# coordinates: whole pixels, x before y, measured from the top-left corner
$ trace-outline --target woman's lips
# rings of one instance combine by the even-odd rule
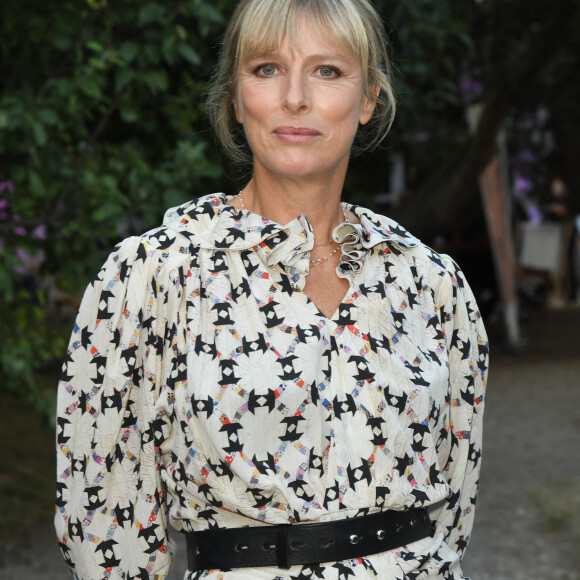
[[[281,140],[294,143],[307,142],[312,140],[321,135],[317,130],[309,128],[297,127],[278,127],[274,132]]]

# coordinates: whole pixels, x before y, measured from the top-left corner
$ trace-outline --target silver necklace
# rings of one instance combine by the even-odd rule
[[[315,260],[310,259],[310,265],[312,268],[328,260],[329,259],[341,250],[341,245],[337,244],[337,247],[330,253],[322,257]],[[240,191],[236,197],[236,198],[240,200],[240,205],[242,210],[246,210],[245,202],[243,196],[243,191]],[[345,223],[351,223],[346,212],[341,203],[341,207],[345,221]],[[329,244],[324,244],[320,246],[328,245]]]

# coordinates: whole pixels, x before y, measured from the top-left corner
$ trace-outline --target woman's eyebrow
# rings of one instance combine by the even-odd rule
[[[309,55],[306,58],[307,61],[339,61],[347,63],[351,63],[356,58],[347,54],[332,52],[324,53]],[[255,53],[246,59],[247,62],[253,62],[257,60],[266,60],[271,59],[275,60],[285,58],[286,55],[278,51],[264,51]]]
[[[307,60],[333,61],[352,62],[354,59],[354,57],[341,53],[329,52],[330,53],[325,53],[310,55],[307,58]]]

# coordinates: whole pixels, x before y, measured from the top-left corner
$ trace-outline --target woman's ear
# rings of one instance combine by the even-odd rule
[[[371,118],[375,108],[381,88],[379,83],[376,83],[373,87],[373,91],[374,98],[368,98],[366,95],[362,97],[364,100],[359,120],[360,124],[364,125],[369,122]]]

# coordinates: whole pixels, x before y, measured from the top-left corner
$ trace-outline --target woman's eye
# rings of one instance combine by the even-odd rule
[[[270,64],[266,64],[259,67],[258,71],[261,75],[266,76],[273,76],[276,72],[276,68],[275,66]]]
[[[335,68],[328,66],[323,66],[319,68],[319,75],[325,78],[331,78],[335,76],[338,76]]]

